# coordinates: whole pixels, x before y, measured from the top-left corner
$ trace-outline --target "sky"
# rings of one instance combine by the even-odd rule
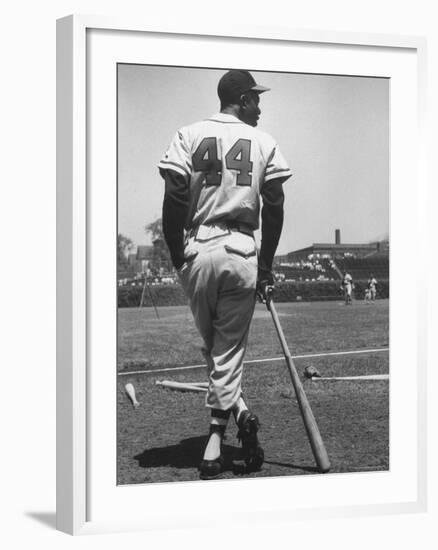
[[[251,71],[257,82],[272,89],[261,95],[259,128],[274,136],[294,175],[285,183],[285,221],[277,253],[282,254],[308,246],[315,242],[334,242],[336,228],[340,228],[342,243],[363,243],[385,238],[389,236],[389,80],[380,78]],[[217,83],[226,70],[136,65],[118,65],[118,232],[132,239],[137,246],[151,243],[143,227],[161,216],[164,187],[157,165],[176,131],[181,127],[206,118],[219,110]]]

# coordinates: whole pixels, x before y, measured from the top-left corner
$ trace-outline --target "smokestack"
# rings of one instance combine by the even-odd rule
[[[340,229],[336,229],[335,232],[335,244],[337,245],[341,244],[341,238]]]

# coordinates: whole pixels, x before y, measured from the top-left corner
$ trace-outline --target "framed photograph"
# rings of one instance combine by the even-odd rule
[[[252,521],[420,511],[426,509],[426,368],[424,351],[425,287],[421,269],[425,200],[423,125],[425,114],[425,42],[421,38],[236,27],[232,31],[210,28],[150,28],[147,24],[96,17],[71,16],[57,21],[57,276],[57,528],[70,534],[214,525],[208,503],[247,502],[241,519]]]

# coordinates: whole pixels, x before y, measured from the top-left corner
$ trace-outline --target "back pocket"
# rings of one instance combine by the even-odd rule
[[[233,247],[229,245],[225,245],[225,250],[229,253],[237,254],[238,255],[245,258],[249,258],[255,256],[256,256],[256,251],[254,247],[251,251],[251,249],[246,249],[246,250]]]

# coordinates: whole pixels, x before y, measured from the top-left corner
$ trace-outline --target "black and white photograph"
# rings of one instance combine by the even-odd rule
[[[204,68],[117,64],[117,300],[118,304],[117,383],[118,485],[130,484],[377,471],[389,470],[389,78],[254,71],[250,69]]]
[[[135,547],[167,550],[282,549],[376,549],[388,544],[398,549],[434,549],[438,516],[436,389],[438,293],[434,291],[437,258],[435,240],[438,230],[435,148],[438,123],[438,49],[435,2],[366,2],[225,2],[208,6],[195,0],[159,2],[101,0],[44,2],[21,1],[4,4],[2,36],[3,221],[4,247],[2,367],[8,381],[2,395],[2,547],[8,549],[43,548],[49,550]]]

